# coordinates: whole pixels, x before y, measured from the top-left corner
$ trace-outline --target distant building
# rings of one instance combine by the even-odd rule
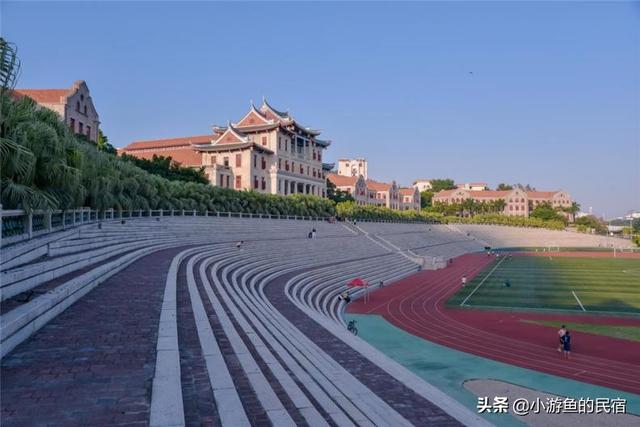
[[[380,182],[369,179],[364,179],[363,175],[355,176],[346,176],[334,173],[327,174],[327,179],[336,186],[336,188],[347,193],[352,196],[358,205],[372,205],[385,207],[396,210],[420,209],[420,196],[416,189],[410,188],[400,189],[395,182],[390,183]]]
[[[417,188],[419,192],[427,191],[432,189],[432,187],[431,180],[427,179],[418,179],[413,182],[412,187]]]
[[[487,183],[481,182],[471,182],[473,183],[468,183],[458,184],[455,186],[459,189],[462,189],[472,191],[481,191],[489,189]]]
[[[366,180],[366,185],[369,190],[373,190],[375,193],[375,202],[374,204],[396,210],[400,210],[400,206],[399,189],[395,182],[389,183],[380,182],[372,180]]]
[[[367,160],[363,158],[359,158],[357,159],[340,159],[338,162],[338,173],[339,175],[356,177],[362,175],[365,180],[368,179]]]
[[[623,217],[626,220],[631,220],[640,218],[640,211],[633,211]]]
[[[497,200],[504,200],[506,204],[502,214],[513,216],[523,216],[528,217],[530,213],[537,206],[542,203],[548,203],[555,207],[566,208],[572,206],[572,200],[570,196],[567,192],[561,190],[555,191],[527,191],[517,188],[511,190],[501,191],[479,190],[472,190],[457,188],[452,190],[444,190],[435,194],[433,198],[433,202],[440,202],[450,204],[463,202],[467,199],[472,199],[478,202],[487,202]]]
[[[333,165],[323,163],[324,151],[331,143],[318,138],[320,132],[300,124],[289,113],[276,110],[264,100],[259,109],[252,104],[250,109],[238,122],[229,123],[225,126],[214,126],[212,134],[189,137],[133,142],[121,151],[142,158],[150,158],[155,154],[159,156],[171,156],[173,160],[185,166],[203,167],[212,185],[240,190],[252,190],[264,193],[285,195],[294,194],[306,194],[326,197],[326,174]]]
[[[400,210],[420,210],[421,206],[421,198],[420,193],[417,187],[412,187],[408,188],[399,188]]]
[[[34,100],[38,104],[56,112],[61,118],[71,129],[74,133],[84,135],[91,141],[97,141],[100,121],[99,116],[95,107],[87,85],[84,80],[75,81],[71,88],[63,89],[14,89],[13,94],[14,98],[28,97]]]

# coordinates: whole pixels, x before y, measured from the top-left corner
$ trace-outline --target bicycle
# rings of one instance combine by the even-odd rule
[[[356,321],[357,320],[352,320],[348,322],[347,330],[357,336],[358,334],[358,330],[356,326],[355,327]]]

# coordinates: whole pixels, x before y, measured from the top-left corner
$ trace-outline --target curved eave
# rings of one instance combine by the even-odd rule
[[[280,125],[277,123],[265,123],[265,124],[245,126],[239,126],[238,128],[237,124],[232,124],[235,128],[244,133],[255,132],[274,129],[279,127]]]
[[[255,143],[249,142],[242,143],[229,143],[223,144],[201,145],[197,145],[193,144],[192,146],[196,151],[203,152],[216,152],[227,151],[242,150],[251,148],[259,152],[270,154],[274,154],[273,151],[261,145]]]
[[[328,148],[331,144],[331,141],[320,140],[316,139],[317,140],[314,140],[316,144],[326,148],[327,146]]]

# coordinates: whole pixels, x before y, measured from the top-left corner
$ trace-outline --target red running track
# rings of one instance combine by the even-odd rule
[[[630,318],[580,315],[547,314],[527,312],[487,311],[444,307],[445,301],[458,290],[460,279],[463,275],[472,278],[484,269],[493,259],[485,254],[467,254],[455,259],[452,265],[440,270],[423,271],[399,281],[371,294],[367,305],[361,299],[349,304],[348,312],[352,313],[381,315],[392,324],[412,334],[436,343],[483,357],[542,372],[624,391],[640,394],[640,343],[592,334],[572,331],[572,358],[565,361],[556,350],[557,340],[556,328],[526,323],[522,320],[546,319],[564,323],[571,329],[571,322],[640,326],[640,319]]]

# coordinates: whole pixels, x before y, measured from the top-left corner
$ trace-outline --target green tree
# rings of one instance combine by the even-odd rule
[[[331,181],[327,179],[326,181],[327,191],[327,198],[335,202],[335,203],[339,203],[349,201],[354,201],[354,199],[348,192],[340,190]]]
[[[563,209],[563,211],[569,214],[572,222],[575,222],[575,215],[579,212],[581,207],[580,204],[574,201],[575,202],[572,202],[571,206]]]
[[[421,197],[421,208],[424,209],[429,208],[432,204],[432,199],[434,195],[434,192],[430,190],[425,190],[420,193]]]
[[[117,154],[117,152],[116,148],[112,146],[109,142],[108,137],[103,133],[102,129],[98,129],[98,137],[96,143],[96,145],[99,151],[102,151],[113,154]]]
[[[578,227],[579,231],[580,229],[588,231],[591,230],[598,234],[606,234],[608,230],[606,224],[601,220],[592,215],[588,215],[576,219],[574,222]]]
[[[546,202],[538,205],[534,209],[529,215],[534,218],[538,218],[542,220],[549,221],[553,220],[556,221],[561,221],[565,222],[566,218],[562,215],[557,212],[550,203]]]
[[[145,159],[126,154],[122,154],[121,158],[132,163],[144,170],[155,175],[161,176],[172,181],[183,181],[200,183],[208,185],[209,181],[204,171],[204,167],[198,168],[184,167],[177,163],[172,161],[171,157],[158,156],[154,154],[151,160]]]
[[[496,189],[499,191],[506,191],[513,190],[513,186],[508,184],[502,183],[498,184],[498,185]]]
[[[421,208],[424,209],[431,207],[432,203],[433,196],[438,192],[444,190],[448,190],[456,188],[453,179],[442,178],[440,179],[434,179],[430,181],[431,185],[431,189],[427,190],[421,192]]]
[[[448,178],[444,179],[434,179],[430,181],[431,185],[431,192],[436,193],[443,190],[448,190],[456,188],[455,184],[453,179],[449,179]]]

